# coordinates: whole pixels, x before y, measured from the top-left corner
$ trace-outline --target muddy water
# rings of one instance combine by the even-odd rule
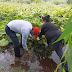
[[[52,54],[50,57],[43,57],[38,55],[34,53],[33,52],[30,56],[25,53],[23,49],[21,49],[21,54],[24,55],[20,58],[16,58],[14,55],[14,52],[13,47],[14,46],[10,45],[8,47],[7,46],[3,52],[0,52],[0,71],[1,69],[5,71],[3,72],[7,72],[7,70],[9,70],[11,68],[15,68],[20,66],[27,71],[32,69],[36,72],[54,72],[54,71],[59,63],[60,63],[60,60],[56,54],[54,50]]]

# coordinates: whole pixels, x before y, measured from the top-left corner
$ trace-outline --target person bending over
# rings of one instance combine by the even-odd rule
[[[13,20],[11,21],[6,25],[5,30],[6,34],[10,37],[13,43],[14,50],[16,58],[17,57],[21,57],[20,52],[20,45],[17,37],[16,34],[17,33],[21,34],[22,38],[22,43],[21,41],[22,45],[22,46],[27,53],[30,54],[30,52],[28,50],[26,42],[27,42],[27,38],[29,35],[32,39],[31,33],[33,36],[34,34],[36,39],[40,31],[38,27],[32,27],[32,24],[30,22],[22,20]]]
[[[55,25],[50,22],[50,16],[48,15],[44,17],[42,17],[43,23],[43,25],[42,25],[40,34],[38,35],[40,39],[42,36],[42,35],[46,35],[45,36],[47,40],[48,45],[52,44],[51,47],[52,45],[55,51],[61,60],[62,54],[63,56],[62,45],[62,40],[59,41],[53,44],[52,43],[58,39],[62,33]],[[68,71],[67,61],[64,66],[64,64],[61,65],[65,67],[63,68],[67,71],[65,72],[69,72]],[[65,58],[64,56],[61,61],[62,63],[65,59]]]

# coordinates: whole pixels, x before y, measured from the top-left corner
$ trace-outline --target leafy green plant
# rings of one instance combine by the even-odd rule
[[[45,15],[49,14],[51,17],[52,21],[50,22],[56,23],[54,24],[58,25],[59,28],[60,26],[64,28],[65,25],[67,21],[72,14],[72,9],[71,11],[72,6],[71,5],[69,6],[70,5],[58,6],[58,7],[55,5],[52,6],[51,3],[47,2],[49,3],[43,3],[31,4],[27,5],[29,4],[22,4],[14,3],[4,2],[0,2],[0,31],[4,31],[5,29],[6,24],[10,21],[12,20],[21,19],[26,20],[32,23],[33,26],[38,26],[40,28],[42,24],[42,22],[40,18],[38,17],[41,15],[45,16]]]
[[[1,41],[0,39],[0,46],[4,46],[8,45],[8,41],[6,39],[2,39]]]

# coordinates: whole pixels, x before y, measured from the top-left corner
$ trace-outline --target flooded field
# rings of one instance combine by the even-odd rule
[[[1,51],[0,49],[0,72],[10,72],[11,67],[12,68],[15,68],[20,67],[26,71],[26,72],[30,70],[34,70],[31,72],[54,72],[54,71],[59,63],[60,63],[60,60],[56,54],[55,51],[53,51],[51,56],[49,57],[47,57],[41,56],[35,53],[31,53],[31,55],[30,56],[26,54],[22,48],[21,47],[21,51],[20,49],[22,55],[24,55],[20,58],[16,58],[14,55],[13,45],[11,44],[9,45],[4,48],[5,47],[0,47]],[[57,71],[60,72],[61,66],[60,69]]]

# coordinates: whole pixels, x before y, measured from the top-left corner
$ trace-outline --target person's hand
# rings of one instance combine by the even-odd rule
[[[30,55],[31,55],[31,52],[30,51],[26,51],[27,54]]]
[[[31,37],[32,40],[35,38]]]
[[[32,37],[31,36],[31,40],[34,41],[36,39]]]

